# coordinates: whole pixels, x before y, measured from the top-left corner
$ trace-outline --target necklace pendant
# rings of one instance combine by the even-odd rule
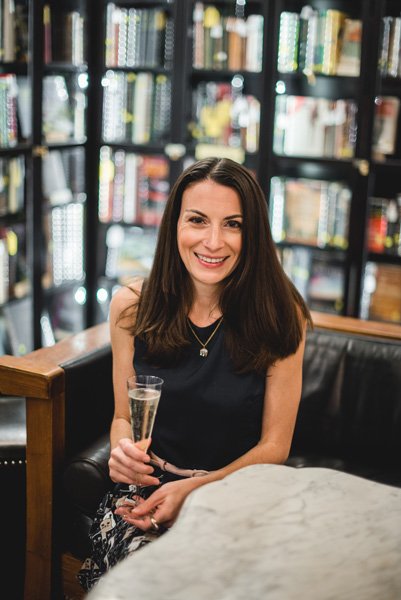
[[[208,355],[208,350],[205,348],[201,348],[199,353],[201,357],[206,358]]]

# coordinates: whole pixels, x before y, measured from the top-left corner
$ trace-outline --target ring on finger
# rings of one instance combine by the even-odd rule
[[[152,516],[151,515],[150,519],[152,526],[152,528],[156,531],[160,530],[159,529],[159,525],[156,519]]]

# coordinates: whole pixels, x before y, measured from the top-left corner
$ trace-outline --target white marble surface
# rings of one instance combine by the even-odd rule
[[[255,465],[241,470],[220,481],[200,487],[188,498],[174,527],[160,539],[127,558],[108,572],[86,598],[92,600],[349,600],[401,600],[401,490],[328,469],[318,468],[295,468],[271,465]]]

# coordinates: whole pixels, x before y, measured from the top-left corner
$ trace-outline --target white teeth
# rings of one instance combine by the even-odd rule
[[[204,255],[197,254],[198,258],[204,262],[205,262],[213,264],[224,262],[225,258],[211,258],[203,256]]]

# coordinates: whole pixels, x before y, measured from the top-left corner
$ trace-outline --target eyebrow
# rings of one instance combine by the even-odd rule
[[[207,215],[198,210],[194,209],[185,209],[184,213],[185,212],[190,212],[198,214],[200,216],[208,218],[207,217]],[[241,214],[233,214],[235,215],[231,215],[224,217],[225,220],[237,218],[243,218],[243,215]]]

